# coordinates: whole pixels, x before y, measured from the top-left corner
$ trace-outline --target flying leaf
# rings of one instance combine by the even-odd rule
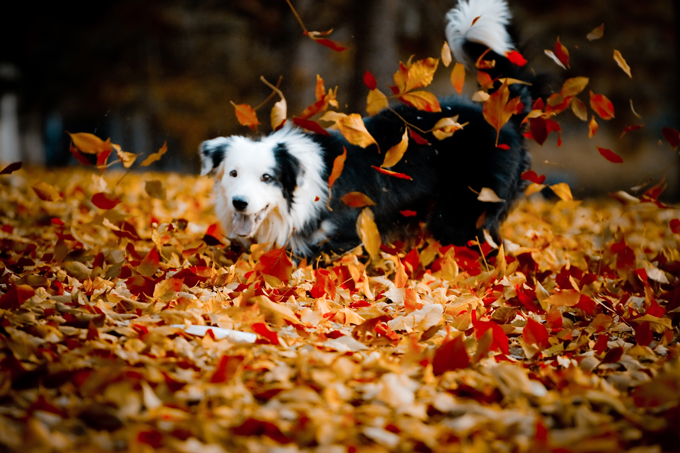
[[[336,112],[329,111],[320,119],[327,121],[335,122],[335,127],[337,127],[340,133],[352,144],[365,148],[370,145],[375,144],[377,147],[377,143],[368,131],[360,115],[356,114],[352,114],[348,115]]]
[[[520,67],[522,67],[526,65],[527,61],[518,51],[514,50],[510,51],[509,51],[505,54],[509,61],[516,65]]]
[[[8,165],[0,171],[0,175],[4,175],[13,173],[13,172],[18,170],[22,168],[23,163],[21,162],[15,162]]]
[[[576,117],[583,121],[587,121],[588,117],[587,109],[585,103],[576,97],[572,97],[571,104],[572,111]]]
[[[240,124],[248,127],[252,130],[256,130],[258,125],[260,124],[255,111],[250,105],[246,104],[236,104],[232,101],[229,102],[234,106],[237,119]]]
[[[456,63],[451,73],[451,83],[454,88],[458,94],[462,94],[465,78],[465,68],[464,64],[460,63]]]
[[[545,48],[544,52],[548,57],[552,59],[555,63],[563,69],[567,69],[566,67],[555,54],[553,51],[546,49]]]
[[[322,135],[331,135],[327,130],[320,126],[317,122],[303,118],[293,117],[293,123],[298,126],[308,130],[315,133]]]
[[[403,179],[412,180],[413,178],[405,174],[401,173],[394,172],[380,167],[375,166],[371,166],[381,173],[398,178]]]
[[[595,28],[587,34],[586,38],[590,41],[596,40],[602,38],[604,33],[604,23],[599,26]]]
[[[403,211],[399,211],[402,216],[407,217],[413,217],[417,215],[417,211],[407,210],[401,210]],[[413,250],[415,250],[414,248]]]
[[[483,110],[483,115],[485,119],[497,132],[496,145],[498,145],[498,139],[501,129],[507,122],[513,114],[518,114],[522,112],[523,106],[519,97],[509,99],[510,93],[507,83],[503,83],[500,88],[490,95],[489,99],[484,103]]]
[[[420,135],[412,129],[409,129],[409,134],[411,138],[416,144],[421,145],[430,145],[430,143]]]
[[[116,150],[117,155],[125,169],[129,169],[134,163],[138,155],[130,152],[121,151],[120,147],[117,147]]]
[[[452,61],[451,49],[450,48],[447,41],[444,41],[444,43],[441,50],[441,59],[444,66],[448,68],[448,67]]]
[[[367,70],[364,75],[363,78],[364,84],[370,89],[368,90],[373,90],[377,89],[377,83],[375,78],[371,72]]]
[[[43,181],[41,181],[34,185],[32,189],[41,200],[51,202],[57,201],[62,199],[62,198],[58,191],[51,185]]]
[[[360,192],[350,192],[346,194],[340,199],[348,206],[358,208],[375,205],[375,203],[366,195]]]
[[[337,52],[342,52],[348,48],[332,40],[321,37],[326,36],[332,32],[332,28],[331,30],[323,32],[309,31],[304,30],[304,34],[309,37],[316,42]]]
[[[399,94],[403,94],[415,89],[427,86],[431,83],[438,65],[438,59],[428,58],[405,65],[400,62],[400,69],[394,75],[394,80]]]
[[[680,134],[677,129],[670,127],[663,127],[662,132],[663,136],[673,149],[676,149],[680,143]]]
[[[154,198],[161,200],[166,200],[167,196],[167,193],[165,188],[160,180],[151,180],[145,182],[145,190],[148,195]]]
[[[329,177],[329,190],[333,185],[334,183],[343,171],[345,161],[347,156],[347,152],[345,147],[343,145],[343,153],[335,158],[334,161],[331,173]]]
[[[413,91],[399,96],[399,100],[419,110],[430,112],[440,112],[441,108],[437,98],[434,94],[426,91]]]
[[[528,170],[524,172],[523,172],[521,176],[521,179],[530,181],[536,184],[542,184],[545,182],[546,176],[544,175],[540,175],[540,176],[533,170]]]
[[[495,203],[500,202],[504,202],[505,200],[498,197],[496,193],[492,189],[485,187],[483,187],[480,192],[477,198],[479,201],[486,202],[493,202]]]
[[[590,90],[590,105],[593,110],[604,120],[609,120],[614,118],[614,109],[613,105],[609,99],[605,96],[601,94],[596,95]]]
[[[361,212],[357,219],[356,225],[357,233],[372,260],[377,260],[381,243],[381,239],[375,222],[374,215],[370,208],[366,207]]]
[[[326,111],[330,105],[337,108],[338,104],[336,99],[337,93],[337,86],[335,90],[331,89],[325,91],[323,79],[317,73],[317,80],[315,88],[315,94],[316,102],[309,106],[301,113],[300,118],[304,119],[308,119],[317,114]]]
[[[566,183],[558,183],[550,186],[551,190],[561,199],[565,201],[569,201],[573,200],[573,196],[569,187]]]
[[[366,109],[369,115],[373,116],[389,106],[388,100],[384,93],[383,93],[378,89],[374,89],[369,92],[367,99],[367,105]]]
[[[642,118],[641,115],[638,114],[634,108],[632,99],[629,99],[629,103],[630,105],[631,111],[636,117],[641,119]]]
[[[406,151],[408,147],[408,128],[405,128],[401,141],[395,145],[390,148],[385,154],[385,158],[383,163],[380,167],[387,168],[392,167],[398,163],[401,159]]]
[[[558,36],[555,47],[554,53],[559,60],[564,66],[569,67],[569,52],[567,48],[561,43]]]
[[[596,134],[599,128],[598,124],[595,119],[595,116],[593,115],[589,123],[589,132],[588,137],[591,138]]]
[[[285,98],[282,96],[280,100],[274,104],[270,113],[270,118],[272,129],[275,131],[281,129],[285,125],[287,114],[287,104]]]
[[[597,147],[598,150],[601,155],[611,162],[616,163],[623,163],[623,159],[612,151],[608,149]]]
[[[623,138],[623,136],[629,132],[637,130],[642,129],[644,125],[629,125],[631,126],[626,126],[623,131],[619,138]]]
[[[74,157],[77,161],[86,166],[90,166],[92,164],[91,163],[88,158],[84,155],[71,143],[69,146],[69,151]]]
[[[438,140],[442,140],[446,138],[450,137],[457,131],[463,129],[464,126],[457,122],[458,116],[451,118],[449,117],[440,119],[433,127],[432,133]]]
[[[618,50],[614,50],[613,58],[621,69],[632,79],[632,76],[630,67],[625,60],[621,54]]]
[[[115,195],[107,193],[101,192],[93,195],[91,200],[94,205],[100,209],[109,210],[115,207],[120,201]]]
[[[109,138],[105,142],[95,135],[88,133],[73,133],[67,132],[71,138],[74,145],[77,149],[84,153],[91,154],[98,154],[105,151],[111,151],[113,148]]]
[[[164,142],[163,146],[159,149],[159,151],[148,156],[140,165],[143,167],[147,166],[156,161],[160,160],[160,159],[167,151],[167,142]]]
[[[589,78],[585,77],[576,77],[567,79],[563,84],[560,93],[564,98],[568,97],[575,96],[582,92],[589,83]]]

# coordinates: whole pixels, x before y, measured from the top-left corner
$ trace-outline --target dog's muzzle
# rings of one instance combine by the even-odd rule
[[[232,231],[235,235],[246,238],[252,238],[256,233],[260,225],[266,216],[270,205],[266,205],[265,208],[258,212],[253,214],[248,214],[240,212],[232,212]]]

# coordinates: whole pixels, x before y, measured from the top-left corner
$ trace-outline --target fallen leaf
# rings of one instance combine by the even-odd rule
[[[145,182],[145,192],[150,196],[157,199],[162,200],[167,200],[167,193],[165,188],[160,180],[151,180]]]
[[[62,197],[56,189],[51,185],[43,181],[41,181],[34,185],[32,189],[41,200],[51,202],[58,201],[62,199]]]
[[[370,208],[366,207],[361,212],[357,219],[356,225],[357,233],[364,247],[370,256],[372,260],[378,259],[378,254],[381,243],[381,239],[374,219],[374,215]]]
[[[108,210],[113,209],[116,205],[120,203],[120,199],[118,199],[115,195],[108,193],[100,192],[93,195],[91,200],[93,204],[97,207],[101,209]]]

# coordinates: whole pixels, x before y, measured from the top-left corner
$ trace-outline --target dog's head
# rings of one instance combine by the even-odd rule
[[[259,228],[270,213],[275,212],[282,216],[288,215],[293,205],[296,189],[303,184],[304,169],[299,159],[292,153],[286,140],[277,140],[277,133],[257,141],[238,136],[217,138],[203,142],[199,150],[202,162],[202,175],[213,174],[216,179],[217,203],[218,213],[230,237],[252,238],[257,236]]]

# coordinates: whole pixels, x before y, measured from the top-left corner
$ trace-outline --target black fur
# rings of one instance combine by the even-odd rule
[[[295,197],[293,193],[297,185],[298,178],[301,177],[301,166],[298,159],[289,153],[285,143],[279,143],[273,150],[276,163],[274,178],[274,183],[281,188],[283,195],[287,202],[289,212]]]

